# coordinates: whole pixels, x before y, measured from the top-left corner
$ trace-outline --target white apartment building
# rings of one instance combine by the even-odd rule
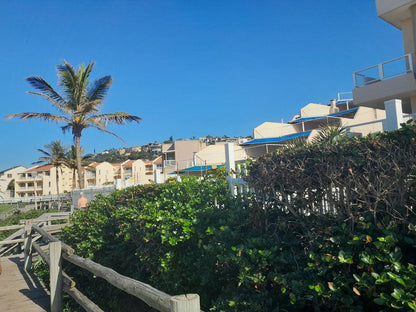
[[[72,189],[72,170],[64,166],[58,168],[51,165],[42,165],[30,168],[19,174],[15,180],[15,197],[28,197],[35,196],[53,195],[57,194],[57,176],[58,174],[59,193],[70,192]]]
[[[7,189],[9,185],[12,181],[17,179],[19,175],[20,174],[27,170],[27,168],[23,166],[17,166],[4,170],[0,172],[0,199],[7,199],[13,197],[14,197],[14,192],[13,190],[9,190]]]

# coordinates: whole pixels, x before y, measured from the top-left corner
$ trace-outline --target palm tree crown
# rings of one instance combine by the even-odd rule
[[[84,129],[91,127],[115,136],[121,140],[123,140],[114,133],[107,130],[108,123],[121,124],[132,121],[139,122],[141,118],[125,112],[101,113],[103,101],[112,83],[112,76],[104,76],[91,83],[89,81],[89,77],[94,67],[94,62],[90,62],[87,66],[81,65],[76,69],[65,60],[62,65],[57,65],[58,79],[58,85],[61,90],[60,94],[52,88],[41,76],[32,76],[25,79],[38,91],[28,93],[41,96],[48,100],[61,114],[30,112],[26,112],[7,115],[6,118],[19,118],[25,120],[34,118],[49,121],[59,122],[64,124],[61,128],[64,132],[71,131],[75,142],[76,150],[77,168],[80,188],[84,188],[84,183],[83,172],[81,162],[81,155],[80,138]]]

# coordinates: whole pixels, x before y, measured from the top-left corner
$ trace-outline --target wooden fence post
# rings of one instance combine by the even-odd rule
[[[31,269],[32,263],[32,228],[31,221],[26,221],[24,231],[24,268],[27,272]]]
[[[62,297],[63,286],[62,269],[61,246],[61,242],[60,241],[56,242],[49,242],[50,256],[50,292],[51,308],[51,312],[61,312],[63,308]]]
[[[170,298],[170,312],[200,312],[200,302],[199,295],[195,294],[188,294],[184,295],[174,296]]]

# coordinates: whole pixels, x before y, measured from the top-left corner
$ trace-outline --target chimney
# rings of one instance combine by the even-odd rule
[[[330,102],[330,108],[329,113],[332,114],[339,112],[339,109],[336,104],[337,104],[337,101],[334,99],[333,98]]]

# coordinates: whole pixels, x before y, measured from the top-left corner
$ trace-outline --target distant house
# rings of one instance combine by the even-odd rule
[[[16,167],[9,168],[2,171],[0,171],[0,199],[4,199],[12,197],[14,197],[14,192],[13,190],[9,190],[7,189],[9,185],[12,181],[17,179],[19,175],[20,174],[27,170],[27,168],[23,166],[14,166]]]

